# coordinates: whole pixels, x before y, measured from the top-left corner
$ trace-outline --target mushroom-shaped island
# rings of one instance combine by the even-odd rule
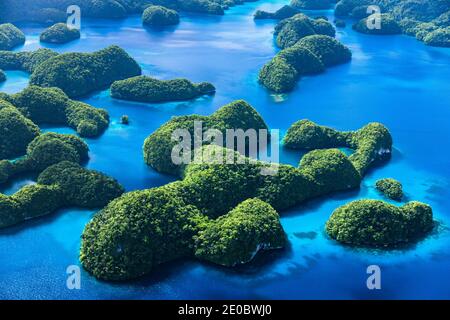
[[[73,28],[69,28],[66,23],[57,23],[43,31],[40,36],[40,42],[50,43],[61,44],[67,43],[80,38],[80,30]]]
[[[147,26],[158,27],[173,25],[178,24],[180,20],[178,12],[174,10],[161,6],[150,6],[144,10],[142,17],[143,24]]]

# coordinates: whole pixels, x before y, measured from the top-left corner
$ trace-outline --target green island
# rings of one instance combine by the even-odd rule
[[[89,209],[103,207],[113,199],[121,195],[124,190],[115,180],[104,175],[98,172],[86,169],[73,162],[65,161],[46,168],[39,176],[36,184],[26,186],[11,196],[7,196],[0,193],[0,228],[8,227],[33,218],[50,214],[55,212],[60,209],[70,207],[88,208]]]
[[[14,160],[0,160],[0,183],[4,183],[15,176],[24,173],[39,173],[46,168],[62,161],[68,161],[81,164],[88,160],[88,147],[85,142],[76,136],[72,135],[66,135],[54,133],[45,133],[34,138],[26,147],[25,155]]]
[[[133,14],[141,14],[148,6],[157,5],[166,7],[177,11],[209,14],[218,15],[222,15],[229,7],[246,2],[258,1],[256,0],[60,0],[56,1],[52,0],[3,0],[0,4],[1,20],[12,22],[25,21],[43,23],[52,23],[63,22],[67,19],[66,10],[69,6],[74,5],[79,6],[85,17],[94,18],[121,19]]]
[[[353,25],[353,30],[363,33],[377,35],[381,35],[398,34],[402,33],[401,29],[399,25],[395,19],[389,14],[381,14],[380,17],[380,28],[374,28],[372,29],[368,28],[368,20],[371,17],[364,18],[358,22]]]
[[[178,12],[174,10],[161,6],[150,6],[144,10],[142,17],[143,24],[149,26],[164,26],[175,25],[179,23],[180,19]]]
[[[328,67],[344,63],[350,61],[352,56],[351,51],[345,46],[335,39],[326,35],[314,35],[304,37],[294,45],[281,51],[259,71],[259,82],[272,91],[279,93],[290,92],[296,85],[301,76],[321,73]]]
[[[401,207],[398,207],[379,200],[357,200],[336,209],[326,223],[326,231],[329,236],[341,243],[353,246],[376,248],[393,248],[414,243],[423,238],[434,228],[433,213],[431,207],[421,202],[410,202]]]
[[[388,159],[392,146],[392,139],[387,129],[380,124],[371,124],[355,132],[335,133],[352,139],[356,156],[350,158],[338,149],[320,149],[309,152],[301,160],[299,167],[280,164],[276,175],[261,175],[261,169],[266,168],[269,164],[246,157],[232,150],[223,148],[213,144],[207,145],[198,150],[204,161],[191,163],[178,167],[168,166],[171,161],[170,146],[174,144],[170,139],[173,131],[182,127],[192,131],[194,120],[207,122],[207,127],[219,130],[226,128],[266,128],[264,121],[251,106],[243,101],[237,101],[221,108],[211,116],[195,116],[174,118],[160,128],[145,141],[144,156],[146,163],[159,171],[176,173],[183,179],[160,187],[127,193],[116,199],[95,215],[83,232],[80,258],[83,266],[97,278],[114,281],[132,279],[149,273],[159,264],[183,257],[194,257],[224,266],[233,266],[250,261],[259,250],[275,249],[285,246],[286,238],[275,210],[284,210],[313,198],[334,192],[358,188],[366,170],[376,162]],[[303,139],[307,148],[314,149],[315,139]],[[231,155],[234,159],[234,164],[222,164]],[[301,143],[291,147],[302,148]],[[342,142],[336,141],[336,148]],[[289,135],[293,139],[294,131]]]
[[[259,114],[246,102],[242,100],[238,100],[220,108],[210,116],[206,116],[194,115],[173,117],[171,120],[164,124],[148,137],[146,139],[144,143],[144,159],[147,165],[160,172],[175,175],[180,175],[180,166],[170,161],[173,148],[177,145],[177,141],[172,140],[172,133],[177,129],[187,129],[192,137],[194,134],[194,121],[202,121],[203,130],[216,129],[224,133],[227,128],[238,128],[243,130],[254,129],[258,131],[260,129],[268,129],[267,125]]]
[[[111,46],[93,53],[64,53],[48,59],[37,65],[30,77],[30,84],[45,87],[57,87],[63,90],[68,96],[72,98],[86,95],[94,91],[103,89],[107,87],[115,81],[120,80],[139,75],[141,74],[141,69],[137,62],[127,54],[124,50],[117,46]]]
[[[111,97],[118,99],[142,102],[151,102],[156,103],[161,102],[174,101],[191,100],[204,95],[210,95],[215,93],[215,88],[212,84],[204,82],[203,83],[195,84],[186,79],[160,80],[146,76],[139,76],[114,82],[111,87]]]
[[[35,137],[26,147],[26,152],[25,156],[12,160],[0,160],[0,184],[5,183],[16,175],[27,173],[38,174],[37,183],[23,187],[17,192],[10,196],[0,194],[0,228],[8,227],[32,218],[50,214],[60,209],[69,207],[92,208],[101,208],[113,199],[121,195],[124,191],[123,187],[115,180],[95,171],[89,170],[79,166],[88,160],[88,147],[84,141],[73,135],[66,135],[54,133],[46,133],[38,136],[39,130],[36,125],[32,133]],[[22,141],[12,139],[8,142],[17,143],[16,149],[23,148],[24,141],[28,141],[30,137],[25,137],[25,133],[20,132]],[[3,152],[3,142],[8,140],[8,135],[0,131],[0,139]],[[10,109],[16,110],[0,100],[0,103],[7,106],[1,108],[0,112]],[[9,155],[2,153],[0,158],[5,159]],[[22,149],[15,153],[20,153]]]
[[[331,37],[335,37],[335,30],[331,23],[323,19],[312,19],[301,13],[299,13],[292,17],[281,21],[275,26],[275,33],[277,46],[283,49],[294,45],[301,39],[307,36],[314,35],[326,35]]]
[[[0,68],[7,70],[18,70],[27,72],[31,73],[35,70],[38,65],[51,58],[58,56],[58,53],[49,49],[42,49],[42,48],[35,51],[14,52],[6,51],[0,51]]]
[[[390,199],[400,201],[403,197],[403,189],[402,184],[398,181],[394,179],[390,178],[387,178],[376,181],[375,187],[378,190]]]
[[[121,124],[125,125],[129,125],[130,123],[129,117],[126,115],[122,115],[120,121]]]
[[[257,10],[254,15],[254,19],[256,20],[261,19],[271,19],[280,20],[290,18],[294,16],[299,13],[299,11],[291,6],[290,5],[286,5],[274,12],[269,12],[261,10]]]
[[[392,151],[392,137],[386,127],[379,123],[371,123],[358,130],[342,132],[328,127],[318,125],[311,121],[307,120],[300,120],[291,126],[283,140],[283,143],[286,148],[297,150],[307,150],[333,148],[348,148],[354,151],[348,158],[352,163],[362,177],[372,165],[391,159]]]
[[[7,79],[7,77],[5,73],[1,68],[0,71],[0,83],[5,82]]]
[[[299,9],[308,10],[317,10],[328,9],[332,6],[333,0],[292,0],[290,5],[295,8]]]
[[[7,101],[19,111],[24,116],[29,119],[37,125],[48,124],[64,125],[73,128],[80,136],[87,137],[96,137],[100,135],[105,131],[109,124],[109,115],[107,111],[103,109],[98,109],[81,102],[69,99],[67,95],[59,88],[44,88],[31,85],[19,93],[11,95],[0,93],[0,99]]]
[[[48,28],[41,33],[40,38],[40,42],[62,44],[67,43],[80,38],[80,31],[77,29],[70,29],[66,23],[57,23]]]
[[[117,46],[111,46],[93,53],[68,53],[60,54],[48,49],[41,49],[31,52],[16,52],[0,51],[0,68],[7,70],[22,70],[31,73],[30,84],[42,87],[57,87],[63,90],[65,94],[71,98],[83,96],[88,94],[94,91],[106,88],[115,81],[139,75],[141,74],[141,69],[137,62],[127,54],[124,50]]]
[[[344,17],[349,16],[359,19],[365,19],[367,15],[367,8],[370,4],[379,6],[383,14],[382,17],[387,17],[387,23],[385,28],[382,20],[382,29],[387,30],[386,34],[396,33],[400,32],[414,37],[428,45],[444,47],[450,47],[450,13],[448,0],[435,0],[431,1],[423,0],[341,0],[336,4],[335,15],[339,17]],[[355,30],[368,33],[364,25],[364,20],[355,24]],[[385,34],[381,31],[371,30],[370,34]],[[392,21],[395,20],[396,24]]]
[[[30,120],[21,114],[13,105],[6,101],[0,99],[0,159],[11,159],[24,154],[29,143],[40,134],[40,128]]]
[[[10,23],[6,23],[4,24],[0,24],[0,50],[11,50],[20,45],[24,44],[25,42],[25,37],[24,33],[12,24]]]

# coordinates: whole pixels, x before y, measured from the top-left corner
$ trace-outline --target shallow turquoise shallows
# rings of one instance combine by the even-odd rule
[[[183,14],[180,25],[164,31],[144,30],[138,15],[119,21],[83,21],[81,39],[63,46],[47,46],[59,52],[78,51],[94,51],[115,43],[124,48],[141,64],[145,74],[162,79],[185,77],[195,82],[208,81],[218,88],[215,96],[182,103],[154,104],[130,103],[111,99],[108,91],[99,92],[82,100],[92,105],[109,109],[113,123],[102,137],[88,141],[91,152],[88,167],[116,177],[128,190],[149,188],[165,184],[174,178],[159,174],[144,165],[141,149],[144,139],[172,116],[197,113],[208,115],[221,106],[237,99],[245,99],[260,112],[271,128],[280,129],[283,135],[294,121],[306,118],[342,130],[357,129],[371,121],[382,122],[390,129],[395,140],[394,158],[388,163],[371,171],[365,179],[360,190],[338,194],[322,199],[317,199],[283,214],[282,223],[288,235],[290,246],[286,250],[259,255],[251,264],[235,269],[227,269],[195,261],[178,261],[155,270],[150,276],[128,283],[103,283],[82,271],[81,290],[69,290],[66,286],[66,267],[79,264],[78,256],[81,232],[95,211],[66,210],[0,232],[0,298],[63,299],[95,298],[166,299],[207,299],[230,298],[309,299],[450,298],[450,114],[450,49],[428,47],[408,36],[369,36],[353,32],[350,27],[339,29],[337,37],[354,51],[352,63],[329,69],[322,75],[303,78],[291,95],[272,95],[257,83],[258,71],[277,51],[273,41],[274,21],[253,21],[252,14],[257,9],[274,10],[289,1],[261,1],[232,8],[222,17]],[[324,224],[334,209],[348,201],[364,198],[381,198],[374,188],[375,180],[390,176],[403,182],[407,200],[419,200],[430,204],[440,225],[434,234],[411,248],[388,252],[350,249],[328,239],[324,232]],[[18,92],[27,85],[28,74],[8,71],[6,83],[0,85],[0,91]],[[382,273],[382,290],[369,291],[366,285],[366,268],[373,264],[380,265]],[[38,37],[43,27],[21,25],[28,39],[22,50],[33,50],[40,47]],[[0,190],[10,194],[33,181],[33,177],[24,177]],[[283,151],[282,162],[298,165],[301,153]],[[119,124],[121,115],[129,115],[130,127]],[[327,14],[332,21],[333,11],[309,12],[312,16]],[[49,131],[74,132],[65,128],[44,128]]]

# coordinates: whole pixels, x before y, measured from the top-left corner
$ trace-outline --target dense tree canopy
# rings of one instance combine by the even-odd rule
[[[123,193],[123,187],[115,180],[97,172],[85,169],[74,163],[65,161],[49,167],[41,173],[38,179],[38,183],[26,186],[11,196],[0,194],[0,228],[8,227],[19,223],[29,219],[50,214],[62,208],[70,207],[93,208],[102,207]]]
[[[161,172],[173,174],[179,174],[180,167],[171,161],[171,156],[173,148],[178,142],[172,140],[172,133],[178,129],[187,129],[194,138],[194,121],[202,121],[203,130],[216,129],[224,133],[226,129],[241,129],[245,131],[248,129],[267,129],[267,126],[261,116],[245,101],[239,100],[222,107],[210,116],[198,116],[198,115],[174,117],[168,122],[162,126],[146,139],[144,145],[144,156],[145,162],[156,170]]]
[[[84,137],[94,137],[102,134],[109,124],[109,116],[106,110],[95,108],[87,104],[69,99],[67,95],[59,88],[44,88],[32,85],[28,87],[21,92],[10,96],[4,96],[9,101],[25,116],[37,124],[52,124],[65,125],[70,127],[77,131],[77,133]]]
[[[204,228],[195,238],[195,256],[199,259],[230,267],[250,261],[261,250],[283,248],[286,243],[286,239],[283,228],[280,223],[278,213],[268,204],[258,199],[248,199],[240,204],[228,213],[209,223],[208,227]]]
[[[39,128],[30,120],[25,117],[12,105],[8,102],[0,99],[0,160],[5,159],[11,159],[24,154],[27,146],[33,139],[39,135]]]
[[[367,14],[367,7],[370,5],[376,5],[380,7],[382,14],[382,26],[381,30],[374,29],[372,30],[367,29],[363,19],[353,27],[358,31],[373,34],[392,34],[402,32],[409,35],[414,36],[420,41],[424,41],[426,45],[450,47],[450,33],[449,29],[450,25],[449,19],[450,15],[450,5],[448,0],[435,0],[431,1],[427,0],[340,0],[336,6],[335,14],[338,16],[351,16],[358,19],[366,18]]]
[[[348,158],[362,176],[372,165],[390,158],[392,153],[392,137],[388,129],[380,123],[371,123],[356,131],[341,132],[328,127],[320,126],[308,120],[302,120],[293,124],[289,129],[283,141],[285,147],[293,149],[303,149],[310,150],[320,148],[328,148],[345,147],[355,150]]]
[[[299,10],[296,9],[289,5],[286,5],[274,12],[268,12],[261,10],[257,10],[254,15],[254,19],[258,20],[259,19],[273,19],[280,20],[290,18],[299,13]]]
[[[20,70],[32,73],[37,66],[43,62],[59,54],[49,49],[42,49],[42,48],[35,51],[14,52],[4,51],[0,51],[0,68],[7,70]]]
[[[143,102],[151,102],[156,103],[161,102],[174,101],[191,100],[203,95],[215,93],[215,87],[209,83],[203,83],[195,84],[186,79],[160,80],[146,76],[140,76],[114,82],[111,87],[111,93],[112,97],[119,99]]]
[[[286,48],[294,45],[301,39],[307,36],[319,34],[320,35],[326,35],[331,37],[335,37],[335,30],[331,23],[323,19],[312,19],[304,14],[300,13],[292,17],[281,21],[275,26],[276,43],[281,48]]]
[[[11,23],[8,23],[4,24],[0,24],[0,50],[10,50],[16,47],[25,43],[25,37],[24,33],[12,24]]]
[[[412,243],[428,234],[434,227],[433,215],[431,207],[425,204],[418,202],[411,202],[401,207],[397,207],[382,201],[376,200],[358,200],[345,205],[335,210],[326,224],[326,231],[330,237],[342,243],[354,246],[387,248]]]
[[[380,28],[369,28],[370,24],[370,20],[373,20],[372,16],[363,19],[353,25],[353,29],[359,32],[369,34],[377,34],[381,35],[394,34],[400,34],[402,31],[399,25],[395,19],[391,15],[387,14],[380,14]]]
[[[403,195],[403,189],[402,184],[398,181],[394,179],[390,178],[384,178],[386,179],[381,179],[376,181],[376,189],[377,189],[386,196],[391,199],[399,201],[402,199]]]
[[[351,58],[351,53],[349,49],[335,39],[325,35],[311,35],[303,38],[294,45],[281,51],[269,62],[262,68],[259,74],[259,82],[272,91],[279,93],[287,92],[293,89],[301,76],[320,73],[324,71],[326,67],[348,62]]]
[[[54,43],[63,44],[80,38],[80,31],[77,29],[70,29],[66,23],[57,23],[43,31],[40,36],[40,42]]]
[[[51,58],[39,64],[34,70],[30,79],[30,84],[45,87],[57,87],[61,89],[70,97],[77,97],[82,96],[97,90],[103,89],[115,81],[124,79],[141,74],[141,69],[137,62],[133,59],[122,49],[117,46],[111,46],[107,48],[93,53],[65,53]]]
[[[259,250],[283,247],[285,238],[275,210],[284,210],[314,197],[322,196],[329,193],[359,187],[364,172],[360,167],[363,160],[368,167],[372,164],[374,153],[378,153],[381,142],[389,138],[376,135],[384,130],[374,123],[345,136],[347,143],[357,149],[353,160],[338,149],[314,150],[303,157],[298,168],[279,164],[276,175],[263,175],[261,170],[267,167],[267,163],[249,159],[239,153],[213,145],[207,145],[196,152],[210,156],[201,162],[193,162],[175,169],[166,165],[171,163],[171,135],[174,130],[182,128],[192,130],[194,120],[201,120],[211,128],[262,128],[267,127],[259,116],[246,102],[238,101],[222,108],[210,116],[189,116],[174,118],[159,129],[147,139],[144,148],[146,162],[157,170],[179,174],[182,180],[157,188],[127,193],[110,204],[95,216],[85,229],[82,243],[81,260],[86,269],[99,278],[109,280],[121,280],[133,278],[149,273],[156,265],[182,257],[193,256],[226,266],[232,266],[249,261]],[[313,149],[326,145],[323,140],[304,141]],[[224,164],[225,160],[230,159],[230,151],[234,160],[233,164]],[[333,129],[323,130],[327,135]]]
[[[223,15],[225,10],[234,5],[256,0],[32,0],[2,0],[0,3],[0,21],[27,21],[51,24],[58,22],[64,22],[66,18],[66,9],[71,5],[76,5],[80,7],[84,17],[97,18],[107,18],[112,19],[125,18],[128,14],[141,13],[150,5],[158,5],[179,11],[203,13],[208,14]]]
[[[174,25],[178,24],[180,19],[177,11],[160,6],[151,6],[144,10],[142,17],[143,25],[154,26],[163,26]]]

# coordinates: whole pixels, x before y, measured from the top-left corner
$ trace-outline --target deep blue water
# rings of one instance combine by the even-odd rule
[[[163,185],[174,178],[158,174],[144,165],[141,150],[144,139],[172,116],[197,113],[207,115],[223,105],[237,99],[245,99],[260,112],[270,127],[285,132],[294,121],[305,118],[343,130],[357,129],[371,121],[380,121],[390,128],[395,141],[395,152],[391,162],[368,173],[360,189],[313,201],[282,214],[282,223],[289,237],[290,248],[261,255],[251,264],[232,270],[194,261],[178,261],[155,270],[152,275],[131,283],[112,284],[99,282],[83,271],[81,290],[67,290],[66,285],[66,267],[78,263],[78,252],[82,230],[95,211],[66,210],[51,216],[34,220],[0,232],[0,298],[63,299],[95,298],[168,299],[262,298],[275,299],[405,299],[450,298],[450,188],[450,50],[429,47],[407,36],[370,36],[354,33],[349,26],[338,31],[338,38],[353,50],[352,63],[330,69],[324,74],[302,79],[295,91],[287,95],[272,96],[256,82],[258,70],[277,52],[273,42],[273,21],[254,22],[251,15],[257,8],[276,9],[289,1],[263,0],[230,9],[223,17],[183,15],[181,25],[169,30],[160,32],[143,29],[138,15],[122,21],[83,21],[82,39],[63,46],[50,46],[59,52],[76,51],[95,51],[113,43],[124,47],[142,66],[145,74],[164,79],[183,77],[196,81],[210,81],[218,87],[216,96],[180,103],[158,104],[129,103],[111,100],[108,91],[99,92],[85,99],[87,103],[108,109],[113,123],[100,139],[88,139],[91,160],[87,166],[114,176],[129,190],[142,189]],[[430,204],[440,225],[437,232],[414,247],[390,252],[359,250],[344,247],[328,239],[323,231],[325,222],[335,208],[349,201],[364,198],[380,198],[373,186],[376,179],[393,176],[403,182],[408,200],[419,200]],[[0,86],[0,91],[17,92],[27,85],[28,74],[20,72],[7,72],[8,81]],[[366,288],[366,267],[372,264],[380,265],[382,272],[382,290],[372,292]],[[28,40],[22,50],[33,50],[40,47],[38,36],[43,27],[23,25]],[[32,177],[23,177],[0,190],[9,195],[32,181]],[[282,162],[297,165],[300,153],[282,152]],[[122,126],[117,122],[124,113],[130,116],[131,126]],[[74,132],[66,128],[44,128],[49,131]],[[331,10],[316,14],[332,16]]]

